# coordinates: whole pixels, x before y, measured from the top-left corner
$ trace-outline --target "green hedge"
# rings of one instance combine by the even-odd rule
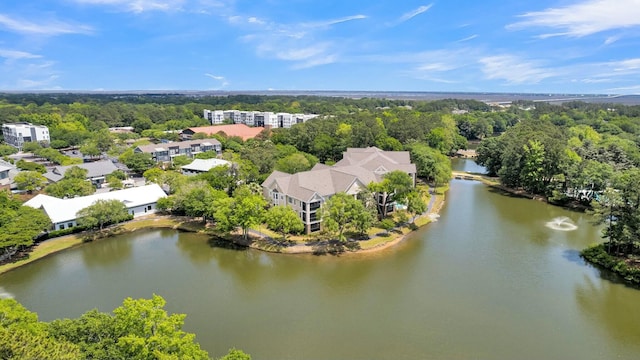
[[[640,267],[630,266],[623,260],[608,254],[605,248],[605,244],[599,244],[586,249],[581,252],[581,256],[586,260],[591,263],[598,265],[619,275],[627,282],[637,285],[640,285]]]

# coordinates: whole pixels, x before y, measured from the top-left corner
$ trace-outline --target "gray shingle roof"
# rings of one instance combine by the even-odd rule
[[[384,173],[396,170],[400,170],[412,174],[416,173],[415,164],[410,164],[409,152],[393,152],[383,151],[374,147],[363,149],[349,149],[345,152],[341,161],[332,166],[318,164],[308,171],[291,174],[275,171],[263,182],[263,186],[272,189],[276,186],[284,193],[299,200],[309,201],[315,193],[323,197],[349,190],[352,184],[357,181],[366,186],[372,182],[377,182],[381,180]]]
[[[74,166],[77,166],[84,169],[88,170],[87,178],[92,178],[105,176],[119,169],[109,160],[103,160],[99,161],[67,166],[57,166],[43,175],[44,177],[53,182],[60,181],[63,177],[66,171]]]

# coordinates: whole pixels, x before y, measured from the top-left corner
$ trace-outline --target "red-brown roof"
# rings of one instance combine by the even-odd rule
[[[186,129],[196,133],[204,133],[208,135],[224,132],[228,137],[236,136],[241,138],[245,141],[250,138],[254,138],[265,128],[261,127],[250,127],[244,124],[232,124],[230,125],[218,125],[199,127],[194,127]]]

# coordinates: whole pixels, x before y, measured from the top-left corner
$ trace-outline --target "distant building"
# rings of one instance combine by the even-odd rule
[[[252,126],[278,128],[288,128],[296,124],[305,122],[318,116],[314,114],[300,114],[280,113],[266,112],[250,111],[228,110],[208,110],[204,109],[204,118],[210,121],[212,125],[219,125],[224,123],[241,124]]]
[[[154,184],[144,186],[74,198],[62,199],[42,194],[36,196],[24,204],[24,205],[43,210],[51,220],[54,230],[61,230],[77,226],[77,213],[81,210],[93,204],[98,200],[120,200],[126,207],[128,212],[135,217],[151,214],[155,213],[158,199],[166,197],[165,193],[158,184]]]
[[[102,184],[106,182],[106,176],[119,169],[111,160],[104,160],[100,161],[67,166],[57,166],[42,175],[53,183],[60,181],[68,170],[74,166],[87,170],[87,175],[86,179],[92,182],[93,185],[98,188],[102,186]]]
[[[231,162],[221,159],[217,159],[213,158],[211,159],[195,159],[191,164],[185,165],[181,167],[182,173],[186,175],[196,175],[202,173],[207,172],[211,169],[220,166],[225,166],[223,165],[231,166],[232,164]]]
[[[343,155],[343,159],[333,166],[317,164],[312,170],[291,174],[275,171],[262,183],[263,194],[272,205],[283,205],[292,207],[304,222],[307,233],[320,230],[321,226],[320,207],[325,201],[336,193],[343,192],[354,196],[368,186],[372,182],[379,182],[386,173],[398,170],[405,172],[413,178],[415,186],[416,166],[410,162],[409,152],[403,151],[383,151],[374,147],[367,148],[349,148]],[[395,204],[389,204],[390,208]]]
[[[210,121],[211,124],[223,124],[224,122],[224,115],[223,111],[219,110],[213,110],[213,111],[205,109],[204,112],[204,118]]]
[[[29,124],[31,123],[21,122],[23,123],[8,123],[2,125],[3,136],[6,143],[21,150],[24,143],[27,142],[49,142],[50,140],[49,130],[46,126]]]
[[[244,124],[233,124],[231,125],[219,125],[200,127],[194,127],[183,130],[180,136],[184,139],[191,139],[195,133],[203,133],[208,136],[219,133],[223,133],[229,137],[240,137],[244,141],[255,137],[265,129],[262,127],[250,127]]]
[[[133,152],[140,153],[149,153],[156,162],[172,162],[173,158],[177,156],[185,156],[189,158],[192,158],[199,153],[210,151],[215,151],[217,154],[221,154],[222,150],[221,143],[215,139],[204,139],[202,140],[194,140],[146,145],[142,145],[135,148]]]

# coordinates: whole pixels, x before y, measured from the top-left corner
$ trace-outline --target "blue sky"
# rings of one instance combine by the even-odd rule
[[[298,0],[1,0],[0,5],[0,90],[335,90],[594,93],[640,94],[640,0],[540,0],[536,1],[458,0],[422,1]]]

